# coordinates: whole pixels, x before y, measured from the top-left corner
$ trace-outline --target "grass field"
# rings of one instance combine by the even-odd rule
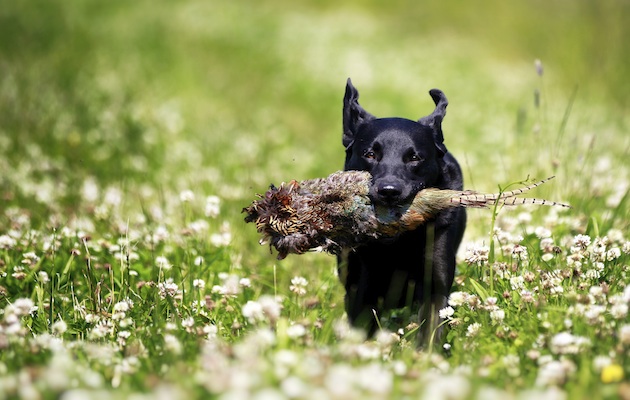
[[[306,4],[218,0],[169,2],[73,1],[0,2],[0,364],[0,399],[217,398],[225,399],[394,398],[461,399],[630,399],[630,167],[630,97],[629,6],[620,2],[547,2],[464,4],[359,1]],[[419,118],[434,109],[427,90],[438,86],[451,101],[444,125],[446,145],[464,168],[466,188],[494,192],[510,183],[556,175],[556,179],[533,192],[538,197],[570,203],[574,208],[525,207],[499,210],[495,224],[492,210],[469,210],[469,226],[458,256],[458,272],[450,303],[446,341],[429,350],[417,351],[413,342],[418,323],[404,310],[382,318],[379,334],[368,340],[347,325],[334,257],[315,252],[278,261],[259,241],[254,226],[244,224],[241,210],[271,183],[324,176],[342,168],[341,101],[348,76],[361,92],[361,104],[374,115]]]

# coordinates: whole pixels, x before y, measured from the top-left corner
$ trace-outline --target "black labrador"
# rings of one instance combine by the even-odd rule
[[[419,309],[419,345],[426,345],[433,339],[435,343],[441,341],[442,324],[437,312],[446,306],[454,277],[456,263],[455,257],[465,229],[466,215],[464,208],[456,208],[439,213],[431,223],[392,239],[374,241],[343,252],[338,257],[339,275],[346,288],[345,305],[350,322],[372,334],[377,326],[375,318],[383,311],[410,306],[412,310]],[[345,170],[368,170],[372,176],[370,195],[373,201],[381,206],[397,208],[408,204],[418,191],[428,187],[462,190],[463,186],[462,172],[456,160],[445,148],[441,126],[448,102],[442,91],[434,89],[429,92],[436,105],[434,112],[416,121],[400,118],[376,118],[362,108],[358,102],[359,92],[348,78],[343,109],[343,144],[346,149]]]

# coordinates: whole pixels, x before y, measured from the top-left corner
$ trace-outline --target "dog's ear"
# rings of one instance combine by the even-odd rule
[[[343,103],[343,136],[342,141],[347,150],[353,144],[358,127],[365,122],[376,118],[375,117],[363,109],[358,102],[359,94],[357,89],[353,86],[350,78],[348,78]]]
[[[438,89],[433,89],[429,92],[436,106],[432,114],[422,118],[418,122],[429,127],[433,130],[434,140],[437,149],[441,156],[446,155],[447,150],[444,144],[444,139],[441,125],[446,114],[446,110],[448,103],[448,101],[444,93]]]

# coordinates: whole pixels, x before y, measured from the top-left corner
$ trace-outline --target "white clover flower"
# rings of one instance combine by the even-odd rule
[[[357,370],[356,381],[359,387],[378,397],[382,396],[386,397],[391,391],[393,387],[393,373],[380,364],[376,363],[361,367]]]
[[[210,324],[208,325],[203,326],[202,330],[204,334],[205,334],[207,339],[211,340],[216,338],[218,333],[218,328],[216,325]]]
[[[239,284],[240,279],[237,275],[231,274],[220,274],[219,278],[223,280],[223,285],[214,285],[211,290],[213,292],[211,293],[220,294],[227,297],[234,297],[241,293],[241,287]]]
[[[471,324],[467,327],[466,337],[474,337],[478,334],[482,327],[483,326],[479,323],[476,322]]]
[[[495,227],[493,233],[494,237],[501,243],[516,243],[512,235],[509,231],[513,230],[517,224],[516,220],[512,218],[506,217],[501,220],[504,230],[499,227]]]
[[[239,285],[242,287],[247,288],[251,287],[251,280],[248,278],[241,278],[239,281]]]
[[[587,320],[589,323],[594,324],[599,322],[600,321],[600,317],[604,314],[606,310],[606,306],[592,304],[587,307],[584,312],[584,316]]]
[[[177,337],[171,334],[165,334],[164,337],[164,344],[166,349],[171,352],[175,354],[181,354],[182,350],[182,346],[180,342],[177,338]]]
[[[533,294],[531,291],[524,289],[520,291],[521,300],[525,303],[531,303],[535,301]]]
[[[290,326],[289,326],[286,331],[287,336],[294,339],[299,338],[305,336],[307,332],[305,327],[303,325],[299,324],[295,324]]]
[[[327,371],[324,381],[325,387],[331,398],[343,398],[352,397],[352,395],[355,391],[353,388],[353,383],[355,379],[355,371],[348,364],[338,363],[332,365]]]
[[[581,253],[573,253],[567,256],[567,265],[576,269],[577,269],[581,268],[582,264],[582,260],[584,259],[584,255]]]
[[[121,328],[127,328],[133,326],[133,319],[129,318],[124,318],[118,322],[118,326]]]
[[[110,320],[100,320],[89,333],[88,336],[91,339],[101,339],[109,336],[113,334],[114,328]]]
[[[304,278],[300,276],[296,276],[291,279],[290,291],[300,296],[306,294],[306,286],[308,285],[308,281]]]
[[[464,400],[470,398],[471,384],[469,380],[464,376],[452,374],[450,375],[442,375],[434,372],[428,375],[425,382],[426,386],[424,392],[423,399],[441,399]]]
[[[24,316],[32,313],[36,311],[37,309],[32,300],[28,298],[17,298],[12,304],[8,305],[5,309],[5,314],[14,314],[19,317],[20,316]]]
[[[96,181],[95,177],[89,177],[83,182],[82,189],[82,198],[88,202],[95,202],[99,197],[99,188]]]
[[[216,294],[220,294],[222,295],[226,293],[226,289],[223,286],[219,285],[213,285],[213,287],[211,289],[211,293]]]
[[[626,301],[623,293],[619,293],[614,295],[609,296],[608,300],[610,304],[614,305],[618,304],[622,304],[626,303]]]
[[[574,237],[573,244],[573,246],[578,249],[585,250],[591,243],[591,238],[587,235],[579,234]]]
[[[400,341],[400,336],[397,334],[386,329],[380,329],[375,335],[375,340],[378,345],[382,348],[388,348]]]
[[[38,279],[40,283],[48,283],[50,280],[49,275],[44,271],[39,271],[38,274]]]
[[[544,253],[541,257],[541,258],[544,262],[548,262],[552,260],[554,258],[554,254],[552,253]]]
[[[593,367],[595,371],[599,372],[607,366],[613,363],[609,356],[599,355],[593,359]]]
[[[267,318],[272,322],[276,321],[280,316],[281,311],[283,307],[280,303],[279,298],[272,296],[266,295],[262,295],[258,300],[260,303]]]
[[[85,315],[85,322],[88,323],[95,323],[99,321],[100,320],[100,316],[96,314],[89,313]]]
[[[204,280],[202,279],[194,279],[193,282],[193,287],[199,289],[204,289],[206,284]]]
[[[611,243],[622,243],[624,240],[624,233],[620,229],[612,228],[614,229],[610,229],[607,233],[608,238],[609,238]]]
[[[197,256],[194,260],[194,264],[195,266],[199,266],[203,264],[204,262],[204,258],[201,256]]]
[[[630,241],[627,241],[623,244],[622,249],[623,253],[628,254],[630,254]]]
[[[118,337],[123,339],[127,339],[131,336],[131,332],[129,331],[119,331],[117,334]]]
[[[499,323],[503,321],[505,317],[505,311],[501,309],[497,308],[490,312],[490,316],[491,320],[495,322],[499,322]]]
[[[51,325],[51,329],[52,333],[58,336],[62,335],[66,332],[68,327],[67,326],[66,322],[61,319],[60,319]]]
[[[14,248],[17,244],[16,240],[10,236],[5,234],[6,235],[0,235],[0,249],[4,249],[6,250]]]
[[[163,226],[158,226],[153,233],[152,238],[152,242],[157,243],[163,242],[169,238],[170,234],[167,228]]]
[[[207,303],[206,303],[205,299],[203,300],[194,300],[190,303],[192,311],[201,315],[208,317],[207,311],[208,307]]]
[[[496,297],[490,296],[488,297],[487,297],[485,302],[486,306],[490,307],[491,308],[496,306],[497,302],[498,299]]]
[[[280,387],[282,391],[287,397],[291,399],[300,398],[307,398],[310,390],[308,386],[303,380],[298,377],[294,376],[289,376],[280,383]]]
[[[531,213],[527,212],[522,212],[517,215],[517,220],[522,223],[530,223],[532,219],[532,217]]]
[[[609,249],[606,254],[606,260],[609,261],[613,261],[621,256],[621,251],[618,247],[614,247],[614,248]]]
[[[453,307],[448,306],[444,308],[440,310],[439,310],[438,314],[441,319],[449,319],[454,315],[454,311]]]
[[[365,331],[352,327],[347,320],[343,319],[338,319],[335,323],[333,327],[334,332],[337,339],[345,342],[354,343],[362,343],[366,338]]]
[[[111,317],[112,320],[115,321],[120,321],[126,318],[126,313],[124,312],[114,312]]]
[[[610,242],[609,238],[606,236],[602,236],[604,237],[597,237],[593,242],[593,246],[597,248],[606,248]]]
[[[263,307],[259,302],[250,300],[242,307],[242,315],[249,320],[250,323],[255,323],[259,321],[263,321],[265,319]]]
[[[590,341],[587,337],[575,336],[568,332],[562,332],[557,334],[551,339],[550,344],[550,350],[555,354],[578,354],[584,349],[590,346]]]
[[[408,372],[408,368],[404,361],[398,360],[396,360],[392,362],[392,370],[396,376],[405,376]]]
[[[21,262],[23,264],[33,265],[37,263],[38,262],[40,258],[33,252],[27,252],[22,255],[23,258]]]
[[[583,275],[584,278],[590,280],[596,280],[600,278],[600,271],[599,271],[595,269],[588,269]]]
[[[364,342],[352,347],[347,350],[351,351],[363,361],[372,360],[380,359],[383,355],[381,350],[371,342]]]
[[[219,233],[215,233],[210,236],[210,243],[216,247],[223,247],[228,246],[231,242],[232,236],[230,232],[223,232]]]
[[[217,275],[220,280],[225,281],[231,275],[227,272],[219,272]]]
[[[128,301],[124,300],[123,301],[117,302],[113,307],[113,312],[120,312],[124,313],[128,311],[130,309],[130,305]]]
[[[541,226],[537,226],[534,230],[534,234],[540,239],[541,239],[541,246],[544,240],[551,240],[551,236],[552,232],[547,228]]]
[[[554,242],[552,238],[548,236],[546,237],[541,237],[540,244],[540,249],[544,251],[545,252],[550,252],[553,250],[554,246]]]
[[[174,322],[170,321],[167,321],[164,328],[167,331],[174,331],[178,329],[178,327]]]
[[[209,196],[206,198],[205,211],[204,209],[205,216],[211,218],[215,218],[219,215],[220,211],[220,198],[216,196]]]
[[[630,324],[625,324],[619,328],[618,335],[620,343],[624,344],[625,345],[630,345]]]
[[[509,376],[516,377],[520,375],[520,360],[519,356],[512,354],[508,354],[502,358],[503,365],[505,366]]]
[[[4,322],[2,329],[3,333],[7,336],[22,336],[25,334],[25,330],[20,322],[19,317],[15,315],[5,315]]]
[[[517,290],[524,289],[524,285],[525,281],[523,276],[514,276],[510,278],[510,283],[512,290]]]
[[[561,385],[566,381],[567,377],[567,372],[564,365],[559,361],[552,361],[543,365],[539,368],[538,373],[536,380],[536,386],[542,386]]]
[[[522,245],[518,244],[516,244],[512,249],[512,258],[521,261],[527,261],[528,259],[528,252],[526,247]]]
[[[106,205],[113,207],[120,205],[123,197],[122,192],[120,189],[111,186],[106,189],[105,194],[103,200]]]
[[[208,231],[210,226],[208,222],[204,220],[195,220],[188,224],[187,228],[192,232],[196,234],[202,234]]]
[[[289,367],[289,368],[297,366],[300,363],[300,359],[297,353],[291,350],[281,349],[275,353],[274,358],[274,364],[284,367]]]
[[[466,303],[467,300],[470,295],[466,292],[456,291],[457,292],[452,292],[449,297],[448,304],[453,307],[457,307],[462,305]]]
[[[172,266],[167,258],[163,256],[158,256],[157,258],[156,256],[155,262],[157,267],[164,270],[169,270],[173,267]]]
[[[193,201],[195,197],[194,192],[191,190],[185,190],[181,192],[180,191],[179,197],[181,202],[184,203],[188,203]]]
[[[172,278],[168,278],[165,282],[158,283],[158,289],[160,297],[164,299],[167,297],[175,297],[179,292],[178,285],[174,283]]]
[[[472,245],[467,248],[466,251],[465,261],[469,264],[476,264],[479,266],[488,261],[489,247],[482,245]]]
[[[616,319],[621,319],[625,318],[628,314],[628,304],[618,303],[612,306],[610,310],[610,314]]]
[[[192,328],[195,324],[194,318],[193,317],[190,317],[183,319],[181,322],[182,327],[187,328],[187,329]]]
[[[26,278],[26,272],[24,272],[24,267],[20,266],[15,266],[13,269],[14,272],[10,275],[14,278],[20,280],[22,280]]]

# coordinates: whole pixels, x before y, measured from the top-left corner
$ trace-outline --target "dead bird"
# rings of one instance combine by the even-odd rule
[[[335,255],[343,248],[351,248],[369,240],[395,236],[405,231],[412,230],[429,221],[440,211],[454,207],[486,208],[495,205],[517,205],[530,204],[571,207],[565,204],[540,199],[515,197],[548,181],[553,177],[527,185],[520,189],[493,194],[486,194],[468,190],[459,191],[430,188],[419,191],[411,203],[394,208],[382,207],[373,204],[369,195],[370,173],[363,171],[340,171],[323,178],[283,183],[278,187],[271,185],[267,192],[243,210],[246,222],[254,222],[259,233],[263,235],[261,244],[267,242],[278,251],[277,259],[283,259],[290,253],[301,254],[311,249],[319,248]]]

